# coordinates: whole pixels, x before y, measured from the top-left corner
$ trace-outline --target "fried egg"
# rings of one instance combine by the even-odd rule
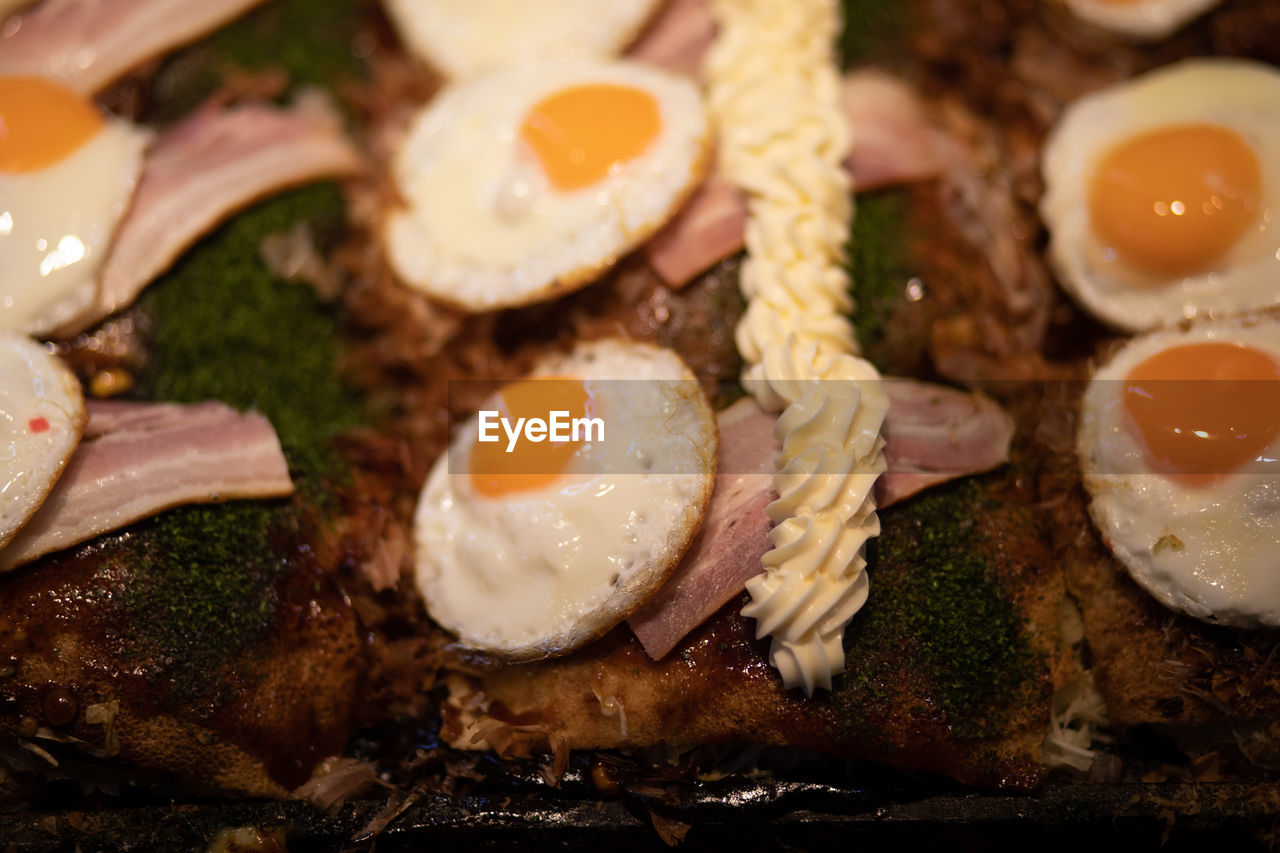
[[[399,279],[437,299],[477,312],[547,300],[587,284],[666,223],[705,174],[708,152],[708,124],[699,92],[690,81],[637,63],[570,60],[498,72],[447,88],[417,116],[391,170],[404,206],[387,216],[383,236],[389,260]]]
[[[150,140],[149,133],[122,120],[102,114],[89,99],[61,85],[38,77],[0,77],[0,212],[0,329],[45,335],[70,322],[92,306],[97,290],[97,277],[118,224],[126,212],[140,176],[144,151]]]
[[[1280,223],[1275,221],[1280,208],[1280,71],[1244,60],[1200,59],[1179,63],[1083,98],[1067,109],[1045,145],[1042,164],[1045,190],[1040,212],[1052,236],[1048,254],[1063,287],[1089,312],[1121,330],[1136,331],[1203,316],[1214,317],[1280,303]]]
[[[1280,320],[1274,316],[1198,324],[1186,330],[1162,330],[1135,338],[1095,372],[1083,398],[1077,445],[1085,486],[1091,497],[1090,514],[1110,550],[1138,583],[1166,606],[1210,622],[1241,627],[1280,627],[1280,537],[1276,536],[1280,507]]]
[[[1134,40],[1151,41],[1165,38],[1196,17],[1219,4],[1222,0],[1064,0],[1066,6],[1080,19],[1095,26]]]
[[[525,62],[569,57],[606,58],[617,54],[633,40],[660,5],[662,0],[538,0],[534,2],[510,2],[506,0],[385,0],[386,8],[400,36],[411,51],[450,78],[458,79]]]
[[[4,546],[42,504],[78,443],[86,422],[86,408],[80,384],[68,368],[41,345],[20,334],[0,332],[0,549]]]
[[[508,385],[480,409],[510,417],[547,417],[550,411],[563,411],[573,418],[598,419],[602,428],[566,443],[522,441],[510,454],[505,426],[498,442],[482,443],[483,413],[465,424],[429,474],[417,505],[414,533],[418,588],[432,617],[468,646],[514,661],[567,653],[606,633],[647,600],[674,569],[699,528],[712,489],[716,467],[717,431],[711,407],[690,371],[674,352],[636,342],[607,340],[579,345],[571,354],[544,360],[528,379]]]

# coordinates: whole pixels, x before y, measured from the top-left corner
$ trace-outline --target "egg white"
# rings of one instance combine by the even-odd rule
[[[401,280],[435,298],[475,312],[520,305],[551,298],[586,284],[651,235],[672,216],[705,174],[709,144],[707,120],[698,89],[688,80],[636,63],[569,60],[501,71],[447,88],[417,116],[391,170],[404,206],[388,215],[383,234],[388,259]],[[662,131],[643,154],[622,164],[598,184],[565,193],[552,188],[535,159],[523,152],[518,128],[531,108],[556,91],[587,84],[612,84],[642,88],[658,102]]]
[[[1280,72],[1260,63],[1230,59],[1195,59],[1176,64],[1082,98],[1067,109],[1043,146],[1042,167],[1045,189],[1040,212],[1050,232],[1049,258],[1064,289],[1090,313],[1120,330],[1139,331],[1199,317],[1221,317],[1249,309],[1280,305],[1280,222],[1275,221],[1280,211]],[[1255,148],[1261,165],[1263,202],[1256,226],[1244,235],[1209,272],[1167,280],[1157,280],[1107,256],[1092,229],[1087,201],[1090,182],[1099,162],[1112,148],[1136,135],[1162,127],[1185,123],[1209,123],[1233,129]]]
[[[593,411],[606,425],[605,440],[580,446],[561,479],[542,488],[494,498],[477,493],[470,482],[470,452],[478,430],[475,416],[462,428],[432,470],[421,493],[414,521],[418,588],[432,617],[468,646],[518,660],[565,653],[605,633],[646,600],[674,568],[698,529],[714,481],[717,445],[714,415],[691,373],[672,351],[619,340],[580,344],[572,354],[544,362],[532,375],[588,378]]]
[[[604,57],[615,55],[633,40],[660,5],[662,0],[542,0],[518,2],[507,0],[384,0],[393,23],[410,50],[451,79],[461,79],[498,68],[534,61],[570,57]]]
[[[108,116],[98,134],[62,160],[37,171],[22,173],[0,173],[0,329],[48,335],[82,315],[96,300],[98,275],[118,225],[129,207],[141,173],[144,153],[150,141],[150,133],[120,119]]]
[[[1153,41],[1165,38],[1199,15],[1220,4],[1222,0],[1134,0],[1125,3],[1109,2],[1102,0],[1062,0],[1072,13],[1085,22],[1133,40]]]
[[[1203,489],[1190,488],[1146,468],[1141,443],[1126,428],[1122,397],[1126,377],[1138,364],[1168,347],[1201,342],[1236,342],[1263,351],[1280,361],[1280,319],[1270,317],[1198,324],[1186,330],[1162,330],[1135,338],[1096,371],[1083,397],[1076,443],[1086,489],[1091,496],[1090,515],[1109,549],[1140,585],[1167,607],[1210,622],[1241,627],[1280,627],[1280,537],[1280,465],[1257,461]],[[1273,460],[1280,459],[1279,440],[1263,454]]]
[[[40,506],[58,478],[78,443],[86,422],[85,402],[79,382],[67,367],[41,345],[20,334],[0,332],[0,547],[4,546]],[[32,421],[40,421],[40,427],[33,428]]]

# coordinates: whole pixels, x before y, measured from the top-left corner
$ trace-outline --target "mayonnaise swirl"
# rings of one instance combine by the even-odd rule
[[[757,620],[757,636],[772,635],[770,660],[787,687],[830,688],[833,676],[844,669],[843,631],[867,598],[864,543],[880,531],[871,487],[885,466],[880,429],[889,405],[874,367],[860,357],[848,315],[853,308],[843,257],[853,213],[850,178],[843,165],[852,143],[847,122],[839,108],[839,75],[831,49],[841,21],[835,0],[713,0],[719,31],[706,63],[709,104],[720,137],[720,170],[747,194],[749,212],[740,285],[749,305],[735,333],[738,349],[747,364],[742,380],[766,409],[781,412],[774,430],[783,446],[773,483],[780,497],[769,506],[774,548],[763,557],[764,572],[746,585],[752,600],[742,613]]]

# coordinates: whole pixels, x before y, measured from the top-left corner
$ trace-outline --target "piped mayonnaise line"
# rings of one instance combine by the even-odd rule
[[[783,446],[773,483],[780,497],[768,507],[774,548],[763,557],[764,572],[746,584],[752,599],[742,613],[757,620],[757,636],[772,635],[770,659],[788,688],[831,688],[833,676],[844,670],[843,631],[868,596],[864,554],[866,541],[880,532],[871,488],[885,466],[880,430],[889,406],[875,367],[860,357],[848,315],[853,308],[843,254],[853,214],[850,179],[843,165],[851,146],[850,130],[839,106],[839,76],[832,50],[841,19],[835,0],[713,0],[719,34],[705,61],[709,103],[719,136],[720,170],[747,194],[749,211],[740,284],[748,307],[736,331],[736,344],[746,364],[742,380],[765,409],[781,413],[774,430]]]

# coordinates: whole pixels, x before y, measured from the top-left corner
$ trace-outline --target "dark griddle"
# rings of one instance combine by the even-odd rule
[[[354,849],[416,850],[454,844],[491,849],[588,848],[597,844],[620,850],[662,848],[651,814],[692,825],[679,849],[757,849],[765,845],[798,849],[849,849],[849,845],[949,845],[950,849],[1080,850],[1106,841],[1136,849],[1153,849],[1167,838],[1164,850],[1203,849],[1211,841],[1217,849],[1258,849],[1277,823],[1275,804],[1280,802],[1280,783],[1067,785],[1031,797],[951,791],[915,785],[888,790],[806,782],[721,781],[666,795],[662,801],[628,798],[605,801],[544,793],[508,791],[465,796],[427,795],[412,803],[375,839],[363,830],[387,806],[383,800],[353,802],[331,815],[300,802],[167,806],[61,814],[23,814],[0,822],[8,851],[47,851],[67,849],[202,849],[220,828],[250,825],[285,827],[290,851]]]

